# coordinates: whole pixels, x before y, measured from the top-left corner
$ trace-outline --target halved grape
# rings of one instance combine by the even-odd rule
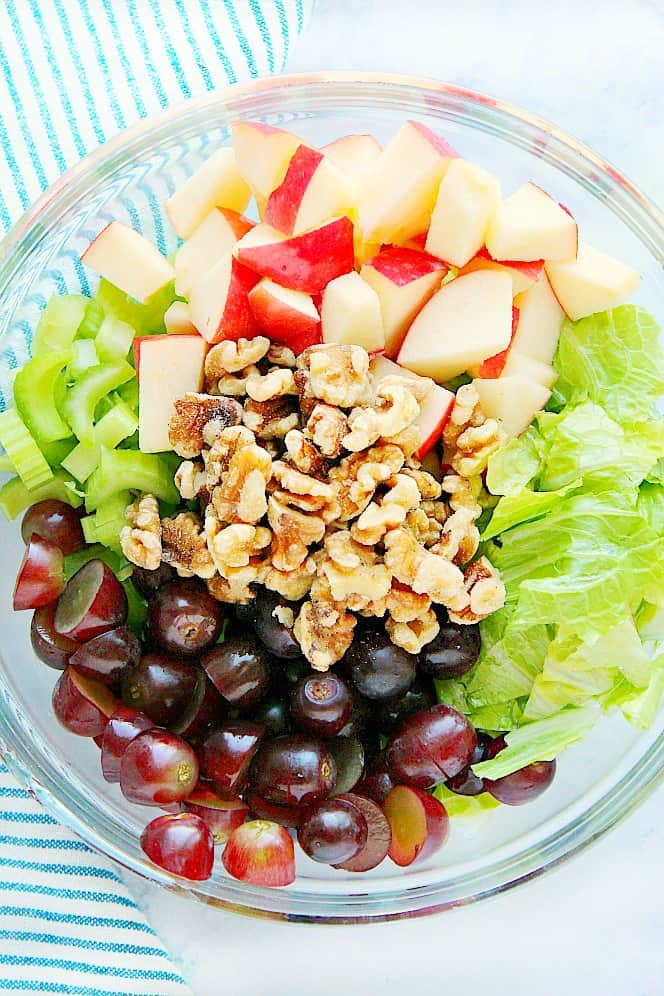
[[[24,542],[29,543],[31,536],[35,534],[50,541],[60,548],[65,556],[76,552],[85,546],[81,523],[81,509],[75,509],[70,505],[55,499],[45,499],[30,506],[25,513],[21,525],[21,531]]]
[[[99,635],[80,646],[72,656],[70,662],[79,672],[107,684],[112,684],[118,681],[127,670],[138,663],[141,653],[141,644],[138,638],[128,626],[121,626]]]
[[[98,559],[93,559],[84,564],[70,579],[58,601],[55,616],[55,628],[59,633],[81,641],[87,641],[104,632],[123,624],[127,617],[127,597],[123,587],[108,566]]]

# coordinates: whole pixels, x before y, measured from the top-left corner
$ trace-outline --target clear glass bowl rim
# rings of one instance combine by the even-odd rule
[[[93,828],[94,809],[58,775],[32,769],[30,746],[20,738],[20,706],[5,687],[0,687],[0,754],[20,783],[56,818],[96,850],[152,882],[217,907],[249,915],[301,922],[350,923],[389,920],[443,911],[500,893],[549,870],[584,848],[622,820],[664,780],[664,733],[618,783],[566,827],[508,857],[447,883],[410,886],[370,895],[358,876],[357,887],[345,895],[304,893],[297,890],[268,890],[224,880],[220,895],[212,895],[199,886],[168,874],[144,859],[138,846],[128,847],[129,835],[101,836]],[[464,108],[469,108],[467,123],[521,146],[532,148],[534,135],[542,135],[541,157],[573,177],[596,196],[609,189],[613,197],[606,205],[635,233],[660,266],[664,264],[664,214],[634,184],[600,156],[547,121],[504,102],[467,89],[429,79],[391,74],[348,72],[285,75],[234,85],[177,105],[134,125],[99,147],[59,177],[21,217],[0,243],[0,302],[11,276],[50,225],[105,174],[131,157],[147,151],[157,139],[167,136],[178,121],[191,128],[213,108],[238,115],[260,95],[295,97],[298,88],[330,91],[330,98],[340,99],[352,92],[367,101],[389,99],[397,93],[427,96],[449,106],[463,124]]]

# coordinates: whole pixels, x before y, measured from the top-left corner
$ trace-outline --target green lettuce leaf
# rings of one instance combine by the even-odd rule
[[[623,713],[629,722],[641,729],[646,730],[651,726],[655,719],[664,695],[664,654],[653,662],[652,674],[647,688],[636,695],[627,699],[621,706]]]
[[[489,647],[484,644],[480,658],[470,675],[466,676],[466,692],[469,703],[473,708],[509,701],[529,694],[536,677],[542,669],[550,640],[548,629],[543,625],[524,628],[507,625],[503,636]],[[493,729],[505,728],[494,725]]]
[[[500,805],[490,794],[484,792],[476,796],[463,796],[449,790],[443,783],[434,788],[433,794],[444,806],[450,818],[465,817],[475,817],[488,814]]]
[[[489,459],[486,482],[490,492],[495,495],[516,495],[537,476],[541,467],[543,452],[543,442],[537,425],[533,424],[522,435],[511,440]]]
[[[541,517],[556,507],[560,498],[577,489],[582,485],[582,480],[578,479],[571,482],[565,487],[552,491],[535,491],[525,488],[516,493],[502,496],[495,508],[492,516],[482,534],[482,540],[490,539],[520,523]]]

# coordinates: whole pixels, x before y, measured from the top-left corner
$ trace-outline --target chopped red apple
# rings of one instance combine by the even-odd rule
[[[380,302],[385,340],[385,351],[388,358],[397,355],[409,326],[422,307],[439,287],[448,268],[439,260],[425,253],[410,249],[387,246],[362,267],[361,276],[376,292]]]
[[[172,303],[166,311],[164,315],[164,323],[167,333],[172,334],[196,334],[196,330],[191,320],[191,315],[189,306],[186,302],[177,300]]]
[[[459,277],[442,286],[424,307],[411,325],[398,356],[399,364],[439,382],[445,382],[486,359],[507,348],[511,337],[512,315],[512,281],[506,273],[483,271]]]
[[[577,255],[578,229],[573,217],[536,184],[528,182],[499,205],[489,224],[485,245],[494,259],[530,261],[543,260],[573,260]]]
[[[336,278],[328,283],[323,293],[321,313],[322,337],[324,342],[361,346],[371,353],[383,350],[385,344],[379,298],[374,289],[356,272],[352,271]]]
[[[139,233],[119,222],[114,221],[107,225],[85,251],[81,257],[82,261],[98,274],[141,303],[145,302],[175,277],[173,268],[152,243]]]
[[[288,346],[297,355],[309,346],[321,342],[321,323],[319,314],[311,296],[301,291],[284,288],[265,276],[249,292],[249,302],[257,322],[263,332],[273,341]]]
[[[289,163],[297,147],[303,143],[301,139],[281,129],[259,122],[235,122],[231,127],[238,170],[256,198],[265,200],[279,184],[284,176]]]
[[[265,886],[287,886],[295,880],[295,865],[293,840],[285,828],[273,822],[265,820],[252,820],[234,829],[231,833],[223,853],[222,860],[225,869],[231,876],[254,885]]]
[[[457,267],[463,267],[483,246],[488,224],[500,201],[500,184],[496,178],[480,167],[460,158],[452,161],[440,185],[426,241],[426,251]]]
[[[370,175],[382,151],[381,146],[373,136],[365,134],[351,134],[342,137],[323,147],[321,151],[349,178],[357,191]]]
[[[273,190],[269,196],[262,216],[265,222],[286,234],[298,234],[319,225],[331,218],[344,214],[353,216],[355,212],[355,195],[351,184],[344,175],[322,152],[303,144],[298,147],[291,160],[281,184]]]
[[[513,284],[513,296],[523,293],[529,289],[539,280],[542,275],[544,264],[543,260],[526,262],[510,260],[494,260],[484,245],[473,258],[459,271],[459,275],[483,269],[506,270],[510,274]]]
[[[353,235],[353,225],[349,218],[342,216],[302,234],[286,238],[268,225],[258,225],[239,242],[234,251],[238,260],[244,265],[262,276],[267,276],[282,286],[312,294],[319,293],[334,278],[352,270],[354,266]]]
[[[253,271],[244,266],[229,252],[212,267],[198,278],[191,289],[189,303],[192,322],[200,334],[211,344],[226,339],[252,338],[259,333],[258,326],[249,302],[248,294],[259,278]]]
[[[424,251],[428,235],[428,231],[422,231],[409,239],[403,243],[404,248],[414,249],[420,251]]]
[[[566,262],[546,263],[546,270],[553,292],[568,316],[574,320],[614,307],[622,302],[636,287],[639,281],[639,274],[630,267],[581,241],[577,258]]]
[[[360,202],[359,219],[365,242],[402,243],[428,227],[440,183],[450,163],[458,154],[444,139],[425,126],[415,121],[406,121],[388,144],[374,164],[371,184],[364,189]]]
[[[203,383],[204,363],[208,343],[198,334],[138,337],[134,344],[137,374],[139,383],[139,449],[144,452],[161,452],[171,449],[168,430],[174,402],[188,392],[200,392]]]
[[[513,344],[519,318],[519,312],[517,308],[512,306],[512,321],[510,342],[506,349],[485,360],[478,366],[469,369],[469,372],[474,376],[485,378],[499,377],[505,366]]]
[[[400,366],[384,356],[377,356],[372,361],[371,370],[376,387],[386,376],[399,376],[429,385],[420,403],[420,412],[415,422],[421,433],[421,441],[415,455],[419,459],[423,459],[433,448],[440,439],[442,431],[450,416],[456,396],[448,390]],[[437,466],[440,470],[440,461]]]
[[[477,390],[482,410],[487,417],[499,419],[508,438],[516,437],[529,426],[536,414],[544,408],[552,392],[541,384],[521,376],[506,376],[493,379],[478,379],[473,382]]]
[[[237,212],[224,208],[214,208],[203,220],[178,250],[174,259],[175,277],[175,287],[177,294],[187,297],[194,282],[205,270],[209,269],[223,256],[233,248],[237,241],[253,228],[253,223]]]
[[[165,210],[179,238],[188,239],[208,214],[216,207],[223,207],[240,213],[245,210],[250,199],[251,191],[238,170],[233,148],[221,148],[205,161],[165,203]]]
[[[413,786],[399,785],[390,791],[383,805],[383,809],[391,827],[391,840],[388,856],[398,865],[403,867],[412,864],[416,859],[423,860],[429,857],[442,847],[449,835],[449,820],[446,809],[438,799],[424,791]]]
[[[501,375],[501,377],[515,376],[522,377],[540,384],[547,389],[551,389],[557,377],[557,372],[553,367],[523,354],[511,348]]]
[[[544,272],[531,289],[517,296],[514,302],[519,311],[519,318],[513,342],[513,348],[521,353],[547,365],[551,364],[556,350],[564,316],[564,312],[552,290],[547,276]]]

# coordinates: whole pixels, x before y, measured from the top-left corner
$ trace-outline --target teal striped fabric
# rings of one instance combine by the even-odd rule
[[[163,108],[235,81],[280,71],[310,12],[310,0],[4,0],[0,4],[0,232],[7,229],[45,188],[86,153],[132,123]],[[73,996],[108,996],[112,994],[167,996],[191,992],[113,868],[40,809],[0,761],[0,992],[61,993]],[[1,345],[0,366],[9,374],[28,354],[32,323],[26,322]],[[53,289],[69,289],[62,274]]]

